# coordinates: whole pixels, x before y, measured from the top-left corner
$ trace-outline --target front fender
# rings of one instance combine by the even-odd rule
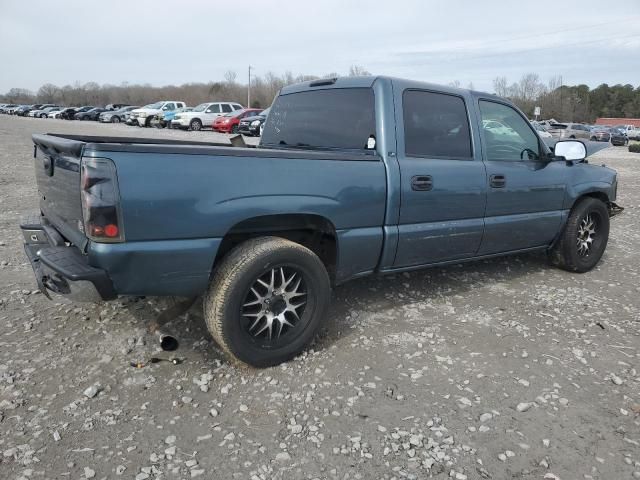
[[[564,208],[566,210],[570,210],[578,199],[584,196],[590,195],[595,196],[601,196],[606,197],[607,202],[615,200],[615,189],[614,184],[601,181],[594,181],[592,182],[587,182],[568,186],[567,193],[565,197]]]

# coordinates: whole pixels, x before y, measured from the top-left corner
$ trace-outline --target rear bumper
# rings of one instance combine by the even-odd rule
[[[106,271],[90,266],[87,257],[80,252],[78,248],[66,244],[58,232],[51,225],[43,225],[41,221],[42,217],[35,217],[23,219],[20,226],[25,240],[24,247],[26,255],[30,262],[39,288],[49,299],[51,292],[64,296],[74,301],[95,302],[115,299],[117,296],[113,284]]]

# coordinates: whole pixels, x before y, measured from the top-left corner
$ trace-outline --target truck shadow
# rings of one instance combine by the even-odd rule
[[[314,343],[316,349],[329,348],[339,340],[343,341],[354,335],[362,335],[361,329],[356,328],[361,318],[371,314],[389,316],[389,326],[395,330],[402,329],[402,308],[418,302],[434,301],[444,303],[457,296],[469,294],[473,289],[500,284],[511,286],[520,279],[533,273],[551,269],[544,254],[534,253],[478,261],[403,273],[369,277],[352,281],[338,287],[334,290],[333,299],[326,322]],[[167,323],[165,331],[175,334],[180,343],[180,353],[184,355],[199,354],[205,363],[225,360],[224,355],[210,336],[205,322],[201,299],[198,299],[187,313]],[[170,304],[166,300],[158,299],[154,310],[136,308],[130,312],[144,322],[153,321],[155,315]],[[429,319],[425,314],[425,327]]]
[[[360,329],[354,328],[359,319],[368,315],[383,316],[388,312],[390,325],[398,331],[398,324],[402,324],[402,308],[419,302],[433,302],[445,304],[456,296],[467,295],[474,289],[493,285],[505,287],[507,291],[502,295],[509,295],[508,289],[521,279],[525,278],[533,273],[551,269],[545,253],[529,253],[426,269],[410,272],[385,275],[378,275],[352,281],[336,288],[327,323],[320,333],[317,341],[319,348],[326,348],[335,343],[338,339],[362,334]],[[428,326],[428,314],[425,314],[425,326]]]

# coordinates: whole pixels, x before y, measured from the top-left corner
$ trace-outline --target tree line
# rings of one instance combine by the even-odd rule
[[[536,73],[527,73],[519,81],[510,83],[505,76],[496,77],[493,82],[493,93],[511,100],[533,119],[535,106],[541,107],[541,118],[554,118],[560,121],[585,122],[592,123],[597,117],[615,117],[640,118],[640,86],[634,88],[632,84],[614,85],[602,84],[593,89],[584,84],[571,86],[563,84],[561,76],[553,76],[545,84]],[[247,84],[240,83],[235,72],[227,71],[223,81],[162,86],[123,83],[119,85],[90,83],[59,86],[48,83],[43,85],[35,92],[20,88],[13,88],[0,97],[0,101],[19,104],[42,103],[55,103],[65,105],[105,105],[111,103],[124,103],[134,105],[144,105],[163,99],[181,100],[192,106],[212,100],[234,101],[243,104],[247,104]],[[251,107],[266,108],[283,86],[299,82],[338,76],[335,72],[320,76],[310,75],[294,75],[290,72],[280,75],[270,72],[260,76],[253,77],[251,81]],[[348,71],[349,76],[368,75],[368,70],[354,64]],[[450,85],[460,86],[457,80]]]
[[[635,88],[630,84],[609,86],[606,82],[593,89],[584,84],[572,86],[564,85],[560,76],[554,76],[544,83],[536,73],[530,73],[523,76],[518,82],[508,83],[507,78],[503,76],[495,78],[493,82],[494,91],[497,95],[508,98],[521,108],[530,118],[534,118],[534,110],[537,105],[541,108],[541,118],[554,118],[560,121],[581,122],[592,123],[599,117],[640,118],[640,86]]]
[[[101,84],[93,82],[60,86],[49,83],[43,85],[35,92],[20,88],[12,88],[5,94],[0,96],[0,101],[18,104],[51,103],[74,106],[89,105],[99,106],[114,103],[121,103],[141,106],[164,99],[184,101],[191,106],[210,101],[219,100],[236,102],[247,105],[247,84],[238,83],[236,72],[229,71],[225,73],[223,81],[200,83],[189,83],[176,86],[172,85],[158,87],[147,84],[134,84],[124,83],[119,85]],[[308,75],[294,75],[290,72],[280,75],[268,71],[265,75],[251,77],[250,106],[256,108],[265,108],[269,106],[280,89],[287,85],[306,81],[340,76],[334,72],[322,76]],[[349,68],[348,76],[371,75],[363,67],[355,65]]]

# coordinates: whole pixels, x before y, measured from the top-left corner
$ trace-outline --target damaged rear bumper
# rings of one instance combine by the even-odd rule
[[[74,301],[89,302],[96,302],[115,299],[117,296],[113,284],[106,271],[90,266],[86,256],[82,254],[78,248],[66,242],[52,225],[42,225],[42,217],[34,216],[22,220],[20,225],[25,241],[24,245],[25,253],[31,264],[39,288],[43,294],[50,298],[50,292],[62,295]]]

